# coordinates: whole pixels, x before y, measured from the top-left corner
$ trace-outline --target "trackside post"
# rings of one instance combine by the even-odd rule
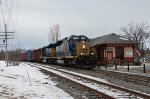
[[[143,70],[145,74],[146,72],[146,67],[144,63],[143,65]]]
[[[129,72],[129,62],[127,63],[128,67],[127,65],[127,69]]]
[[[115,69],[117,69],[117,64],[115,64]]]

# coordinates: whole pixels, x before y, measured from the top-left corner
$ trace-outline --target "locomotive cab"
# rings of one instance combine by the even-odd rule
[[[95,66],[96,66],[96,62],[97,60],[96,56],[92,53],[91,54],[90,41],[86,36],[80,36],[80,40],[82,40],[78,43],[76,43],[76,55],[79,57],[76,59],[77,65],[78,63],[81,67],[81,64],[83,68],[91,68]]]
[[[96,65],[96,57],[92,54],[90,52],[90,41],[86,36],[82,35],[76,36],[77,35],[73,35],[65,41],[64,41],[63,45],[64,44],[63,48],[62,46],[62,50],[64,54],[64,60],[65,64],[70,64],[74,66],[77,66],[79,68],[94,68]]]

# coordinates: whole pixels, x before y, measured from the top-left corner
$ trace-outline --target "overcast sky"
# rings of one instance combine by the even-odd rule
[[[113,33],[120,34],[120,28],[126,26],[130,23],[132,22],[136,23],[140,23],[144,22],[150,25],[150,0],[18,0],[18,4],[17,29],[17,34],[22,48],[30,49],[34,48],[38,48],[43,46],[48,45],[48,37],[49,27],[55,24],[59,24],[60,25],[61,33],[61,38],[72,35],[77,35],[82,34],[87,36],[88,37],[92,38],[101,36],[106,34]]]

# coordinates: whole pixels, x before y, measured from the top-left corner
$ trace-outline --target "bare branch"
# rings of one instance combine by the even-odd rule
[[[57,24],[54,25],[49,28],[50,30],[48,34],[48,37],[49,43],[53,43],[59,40],[60,38],[60,26]]]
[[[144,23],[139,24],[135,24],[131,23],[130,24],[129,23],[127,27],[123,27],[121,28],[122,34],[124,37],[129,39],[132,40],[136,41],[140,43],[139,48],[139,49],[143,49],[140,47],[144,45],[146,40],[150,37],[150,30],[149,32],[150,28],[150,27],[143,22]]]

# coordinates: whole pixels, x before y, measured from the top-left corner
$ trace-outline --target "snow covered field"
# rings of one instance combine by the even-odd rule
[[[49,76],[45,75],[39,71],[39,69],[30,66],[22,63],[17,66],[10,66],[6,67],[6,65],[4,61],[0,61],[0,99],[74,99],[70,95],[64,92],[63,90],[56,87],[56,83],[52,82],[48,77]]]

